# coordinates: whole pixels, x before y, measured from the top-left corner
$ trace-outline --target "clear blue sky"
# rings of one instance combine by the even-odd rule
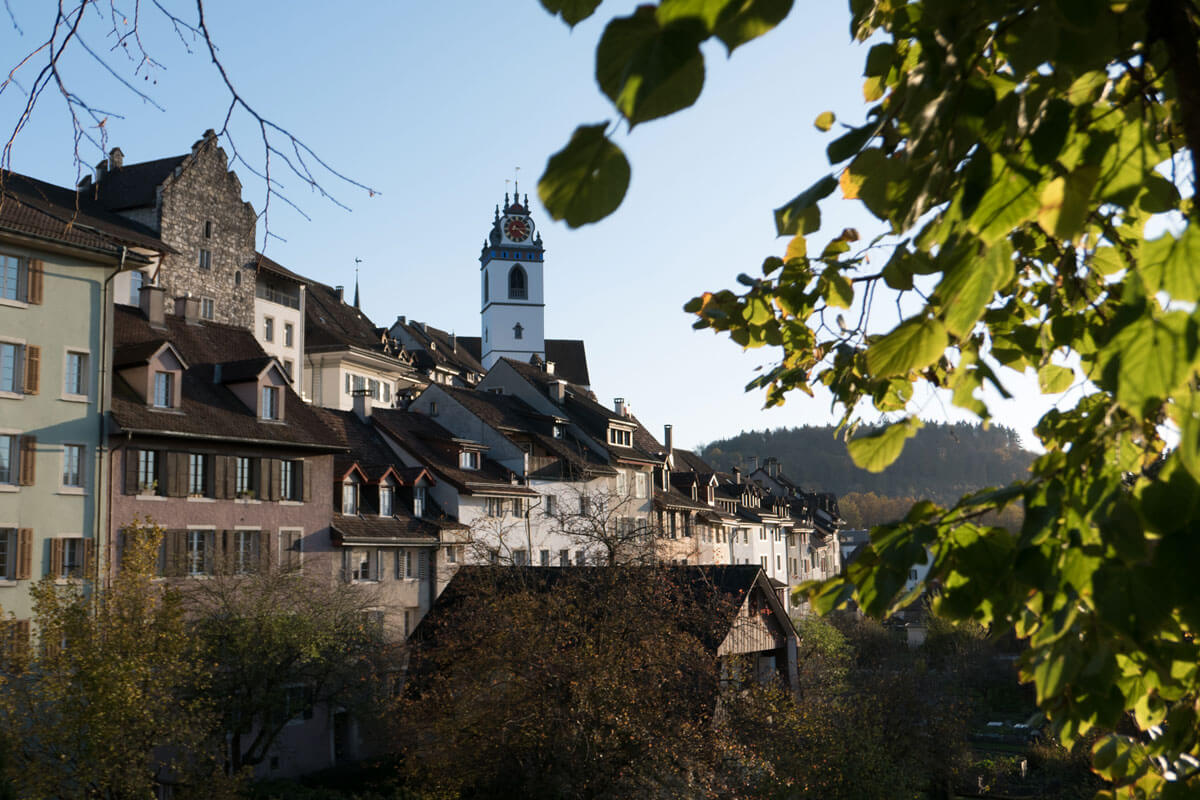
[[[801,2],[780,29],[726,57],[721,47],[708,48],[706,87],[697,108],[616,135],[634,165],[630,191],[618,212],[602,223],[573,231],[549,220],[536,201],[536,181],[549,155],[564,145],[575,125],[616,118],[593,79],[594,51],[604,20],[594,18],[570,30],[533,0],[498,2],[353,2],[336,14],[328,3],[207,0],[209,25],[234,84],[264,115],[295,133],[336,169],[378,190],[374,197],[327,176],[323,183],[353,210],[348,212],[303,189],[294,176],[275,173],[311,222],[277,202],[271,209],[268,254],[294,270],[329,284],[354,284],[354,259],[360,257],[363,310],[379,325],[403,315],[466,335],[479,335],[478,251],[516,167],[546,244],[546,336],[586,339],[593,387],[605,404],[620,395],[655,434],[674,423],[677,443],[686,446],[756,428],[828,423],[832,418],[828,398],[794,395],[782,409],[762,411],[762,396],[742,389],[772,353],[742,350],[725,338],[694,330],[680,306],[701,291],[733,287],[738,272],[757,273],[764,256],[781,254],[786,242],[775,237],[771,211],[825,173],[824,135],[811,122],[827,108],[852,123],[862,120],[861,69],[866,49],[851,44],[845,3]],[[160,112],[122,87],[81,51],[66,65],[70,89],[111,113],[105,124],[109,146],[119,145],[130,163],[183,153],[208,127],[219,129],[229,100],[205,52],[188,53],[172,31],[155,20],[150,10],[142,40],[164,67],[132,80],[166,109]],[[49,92],[13,150],[12,167],[20,172],[67,185],[75,179],[70,124],[59,98]],[[23,36],[0,11],[0,53],[29,51],[48,28],[49,3],[13,3]],[[877,230],[856,203],[840,203],[824,224],[831,232],[852,224],[868,235]],[[1026,434],[1045,403],[1005,403],[998,420]],[[255,132],[241,117],[235,140],[251,164],[262,165]],[[11,89],[0,97],[0,120],[7,135],[25,98]],[[93,51],[108,52],[110,23],[95,16],[85,29]],[[246,199],[262,210],[262,182],[239,166]],[[946,418],[943,404],[931,397],[921,402],[923,417]],[[600,6],[603,19],[636,5],[609,1]],[[185,18],[195,15],[192,0],[165,3]]]

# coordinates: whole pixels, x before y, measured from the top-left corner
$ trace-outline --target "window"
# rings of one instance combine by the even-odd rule
[[[508,278],[509,288],[508,295],[509,299],[526,299],[528,294],[527,287],[527,277],[523,268],[517,265],[510,270]]]
[[[247,574],[257,570],[260,556],[259,550],[260,542],[260,531],[253,531],[239,530],[234,532],[233,570],[235,574]]]
[[[413,579],[416,577],[414,569],[413,556],[413,552],[410,550],[405,550],[402,555],[403,569],[403,577],[406,579]]]
[[[264,317],[264,340],[268,342],[273,342],[274,338],[274,319],[271,317]]]
[[[515,324],[513,329],[514,335],[514,339],[520,340],[523,339],[523,326],[519,323]]]
[[[264,420],[279,420],[279,388],[272,386],[264,386],[262,389],[262,402],[261,415]]]
[[[213,225],[211,221],[205,221],[203,231],[203,236],[207,239],[212,237]]]
[[[542,549],[540,552],[540,566],[546,567],[550,566],[550,550],[546,549]]]
[[[459,460],[460,468],[470,470],[479,470],[479,453],[475,451],[461,451]]]
[[[308,686],[285,686],[282,714],[285,720],[313,719],[314,695],[313,690]]]
[[[63,449],[63,466],[62,487],[67,488],[84,488],[84,463],[85,445],[66,444]]]
[[[255,494],[254,467],[254,460],[249,457],[237,457],[235,476],[235,494],[239,497],[251,497]]]
[[[284,371],[289,381],[294,380],[294,375],[293,373],[294,365],[293,361],[289,359],[285,359],[283,362]]]
[[[174,374],[169,372],[164,372],[160,371],[155,373],[153,401],[154,407],[161,408],[169,408],[173,407]]]
[[[641,499],[646,498],[648,493],[648,478],[646,473],[642,472],[635,473],[635,497]]]
[[[763,570],[768,569],[768,557],[764,555],[760,557],[760,564]]]
[[[28,279],[27,260],[16,256],[0,254],[0,299],[25,302],[28,294],[27,279]]]
[[[188,576],[208,575],[211,552],[211,542],[214,536],[214,531],[190,530],[187,532],[186,567]]]
[[[563,426],[559,424],[554,424],[552,431],[553,438],[558,439],[562,439],[564,435]]]
[[[358,513],[358,484],[352,480],[346,480],[342,486],[342,513],[348,515],[354,515]]]
[[[483,299],[485,303],[489,301],[489,290],[488,275],[486,271],[484,273],[483,295]]]
[[[198,263],[199,268],[203,270],[211,270],[211,251],[207,249],[202,248],[199,250]]]
[[[575,564],[578,566],[584,566],[586,563],[586,555],[584,550],[576,550]]]
[[[280,476],[280,499],[291,501],[304,501],[305,483],[305,463],[303,459],[281,461]]]
[[[24,347],[17,344],[0,342],[0,391],[19,393],[23,392],[23,363]]]
[[[525,514],[525,506],[524,501],[520,498],[514,498],[512,501],[512,514],[517,517],[523,517]]]
[[[609,428],[609,443],[615,445],[628,447],[631,446],[632,435],[631,431],[614,428]]]
[[[518,566],[527,566],[529,562],[529,555],[527,549],[517,549],[513,551],[513,563]]]
[[[543,513],[547,516],[554,516],[557,512],[557,497],[554,495],[545,495],[543,498]]]
[[[190,453],[188,457],[188,496],[198,497],[207,495],[207,472],[208,456],[204,454]]]
[[[616,491],[618,498],[624,498],[628,492],[628,476],[626,472],[619,470],[616,479]]]
[[[448,546],[446,549],[446,553],[447,563],[458,563],[458,546]]]
[[[139,450],[137,466],[137,488],[139,492],[155,492],[158,487],[158,464],[157,451],[149,450]]]
[[[0,484],[16,484],[18,479],[18,472],[16,468],[16,452],[18,436],[10,434],[0,434]]]
[[[69,351],[66,356],[64,375],[64,394],[76,396],[86,396],[88,392],[88,373],[87,369],[88,353]]]
[[[377,560],[375,551],[367,550],[354,550],[350,552],[351,575],[353,581],[372,581],[377,580],[376,564]]]
[[[766,536],[766,532],[765,528],[759,528],[759,537],[760,541],[765,541],[767,537]]]
[[[426,495],[427,491],[426,487],[422,487],[418,486],[413,488],[413,515],[418,518],[423,518],[426,504]]]
[[[289,348],[294,346],[294,324],[289,322],[285,322],[284,327],[284,346]]]
[[[569,550],[563,549],[559,551],[559,567],[565,567],[569,565]]]
[[[486,514],[490,517],[499,517],[503,516],[505,509],[505,501],[500,498],[487,498],[486,503]]]
[[[78,578],[82,576],[84,564],[84,540],[80,537],[53,539],[52,548],[52,563],[54,571],[54,577],[62,579]]]
[[[393,506],[394,490],[391,485],[382,485],[379,490],[379,513],[381,517],[389,517],[393,515]],[[414,508],[416,505],[415,490],[414,492]],[[414,513],[415,517],[421,515]]]
[[[201,318],[208,320],[213,320],[215,316],[215,303],[213,298],[207,297],[200,297],[200,312]]]
[[[586,495],[581,494],[579,497],[579,515],[587,515],[590,511],[590,498]]]
[[[141,297],[141,287],[146,284],[146,276],[144,272],[137,270],[129,272],[130,280],[130,305],[139,306]]]

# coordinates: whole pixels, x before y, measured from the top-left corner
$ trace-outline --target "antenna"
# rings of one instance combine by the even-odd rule
[[[515,165],[514,170],[514,177],[513,181],[514,185],[514,202],[516,199],[516,195],[519,195],[519,175],[520,167]]]

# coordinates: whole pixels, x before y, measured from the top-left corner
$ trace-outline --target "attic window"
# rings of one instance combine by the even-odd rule
[[[555,439],[562,439],[564,436],[564,432],[562,424],[554,424],[552,432]]]
[[[263,386],[262,391],[261,416],[263,420],[275,420],[279,419],[279,389],[274,386]]]
[[[153,405],[158,408],[170,408],[174,406],[174,373],[160,371],[155,373],[154,388]]]
[[[460,468],[470,470],[479,470],[479,453],[475,451],[462,451],[460,454],[459,464]]]
[[[632,436],[631,431],[609,427],[609,443],[615,445],[627,447],[631,447],[631,440]]]

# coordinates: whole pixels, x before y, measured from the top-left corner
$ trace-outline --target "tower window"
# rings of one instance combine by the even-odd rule
[[[489,288],[488,275],[486,271],[484,273],[483,298],[486,303],[489,299]]]
[[[508,278],[510,299],[526,299],[528,294],[527,289],[527,279],[525,271],[519,265],[514,267],[510,270]]]
[[[523,327],[518,322],[514,327],[514,338],[519,340],[523,338]]]

